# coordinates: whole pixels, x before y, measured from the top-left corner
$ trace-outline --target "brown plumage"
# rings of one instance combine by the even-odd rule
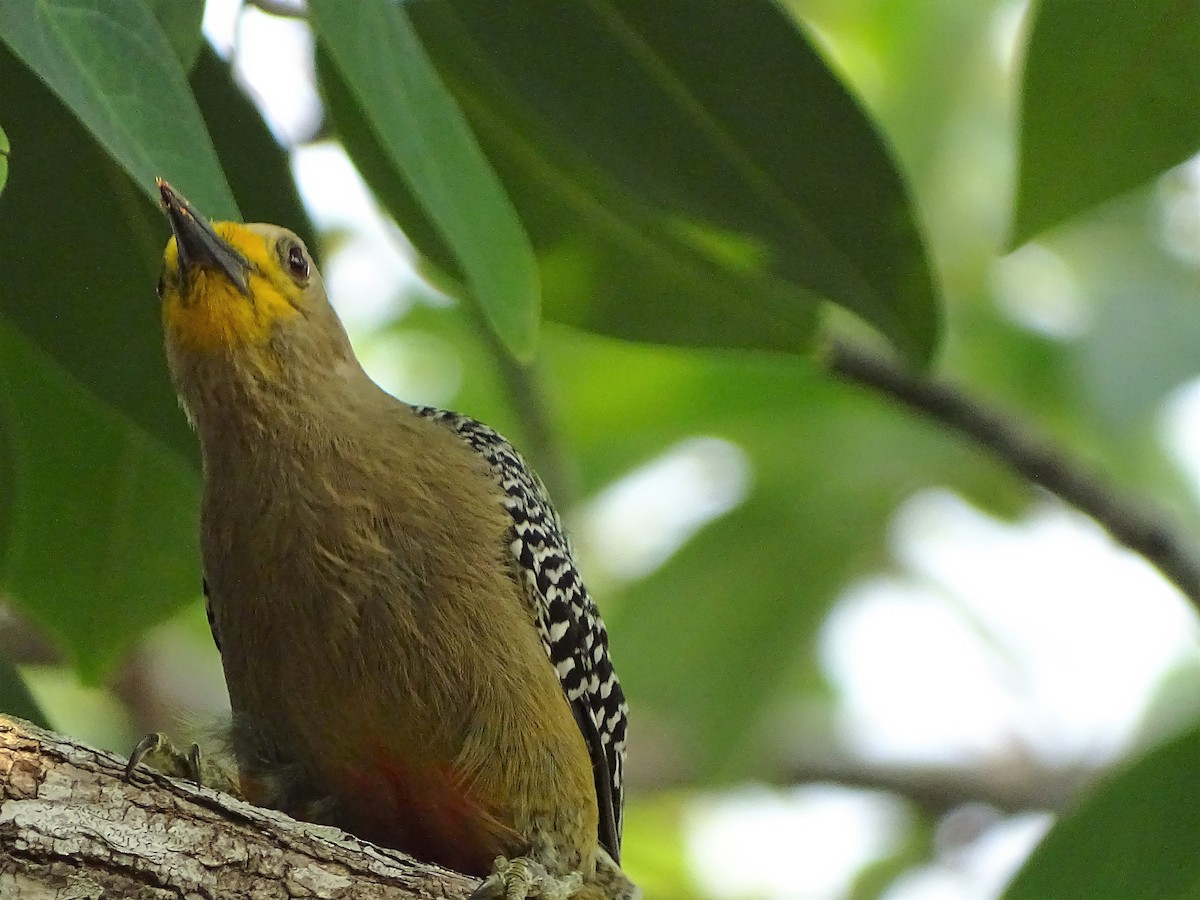
[[[478,896],[497,898],[513,888],[558,897],[627,898],[638,894],[616,865],[620,812],[605,805],[610,779],[619,798],[619,770],[593,773],[593,760],[623,751],[624,707],[613,675],[621,711],[619,741],[588,745],[536,622],[529,584],[511,554],[514,523],[492,465],[452,427],[385,394],[361,369],[306,250],[295,234],[273,225],[208,224],[164,184],[162,196],[175,235],[167,246],[160,286],[168,359],[175,386],[201,441],[204,474],[201,544],[213,630],[220,646],[234,717],[231,741],[248,798],[483,877],[505,856]]]

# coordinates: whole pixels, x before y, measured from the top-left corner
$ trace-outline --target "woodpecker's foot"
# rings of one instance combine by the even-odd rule
[[[587,897],[587,893],[580,893],[583,883],[582,876],[576,872],[561,876],[552,875],[542,864],[528,857],[520,857],[510,860],[499,856],[494,863],[494,872],[470,895],[469,900],[526,900],[531,897],[540,900],[575,900]],[[601,895],[595,894],[596,900],[600,900]]]
[[[197,784],[201,783],[200,758],[200,750],[198,744],[193,743],[186,754],[178,749],[163,732],[155,732],[145,736],[136,744],[131,753],[125,769],[126,780],[132,780],[135,771],[139,765],[145,764],[169,776],[191,780]]]
[[[510,860],[503,857],[496,858],[493,872],[470,896],[468,900],[593,900],[641,900],[641,892],[627,877],[608,855],[599,850],[595,872],[586,880],[581,872],[575,871],[560,875],[553,874],[541,863],[531,857],[518,857]]]
[[[164,733],[156,732],[144,736],[134,748],[125,769],[125,780],[132,780],[138,766],[144,764],[171,777],[189,780],[196,784],[233,794],[241,795],[232,776],[219,765],[211,764],[204,760],[199,745],[193,742],[185,753],[176,747]]]

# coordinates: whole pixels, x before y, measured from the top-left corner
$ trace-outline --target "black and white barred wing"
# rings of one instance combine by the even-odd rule
[[[576,569],[559,517],[541,484],[512,445],[486,425],[457,413],[417,406],[417,413],[445,423],[488,460],[505,495],[504,503],[513,520],[511,549],[519,571],[524,575],[543,646],[556,671],[591,753],[600,810],[599,839],[613,858],[619,862],[623,804],[623,774],[628,708],[608,652],[607,632],[598,611]]]

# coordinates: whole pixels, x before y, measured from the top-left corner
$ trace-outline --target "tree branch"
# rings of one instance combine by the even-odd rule
[[[824,783],[846,787],[888,792],[902,798],[935,820],[967,804],[984,804],[1006,815],[1032,811],[1062,812],[1106,773],[1107,768],[1078,765],[1048,766],[1020,756],[976,766],[928,765],[894,765],[866,762],[848,756],[819,753],[806,757],[798,757],[786,774],[786,785]]]
[[[123,759],[0,715],[0,896],[14,900],[68,896],[109,896],[150,898],[301,897],[322,900],[387,900],[466,897],[477,881],[366,843],[336,829],[297,822],[283,814],[256,807],[230,796],[142,769],[131,783],[123,778]]]
[[[990,409],[951,386],[914,375],[897,362],[846,342],[834,341],[828,357],[828,369],[843,378],[869,387],[974,440],[1019,474],[1097,521],[1114,539],[1153,564],[1200,611],[1200,561],[1191,549],[1192,541],[1178,534],[1165,511],[1152,509],[1124,497],[1085,470],[1061,450],[996,410]]]

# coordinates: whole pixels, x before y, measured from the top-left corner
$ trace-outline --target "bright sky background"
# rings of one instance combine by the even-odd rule
[[[895,763],[970,763],[1000,759],[1016,745],[1049,764],[1104,762],[1125,749],[1140,722],[1150,693],[1172,666],[1197,656],[1197,625],[1191,610],[1147,563],[1118,547],[1090,521],[1047,499],[1014,525],[995,520],[951,493],[934,489],[913,497],[896,513],[892,539],[896,569],[848,588],[822,631],[820,663],[841,694],[839,725],[845,742],[868,760]],[[896,842],[907,818],[903,805],[888,795],[816,785],[781,791],[753,787],[697,801],[689,814],[689,852],[702,883],[721,897],[838,897],[856,871]],[[458,372],[435,347],[365,340],[374,327],[397,316],[415,280],[404,241],[379,211],[338,146],[328,143],[296,149],[293,168],[317,226],[346,232],[347,240],[326,262],[329,290],[378,382],[414,402],[447,403],[457,390]],[[706,522],[729,511],[750,491],[754,475],[738,447],[697,435],[607,489],[575,517],[577,538],[589,559],[610,561],[602,578],[637,579],[657,567]],[[264,106],[277,135],[288,145],[308,136],[317,122],[308,33],[303,23],[273,18],[252,9],[237,16],[238,0],[209,0],[204,31],[224,54],[236,45],[239,71]],[[1004,818],[985,812],[973,840],[944,842],[936,864],[908,875],[887,895],[894,900],[970,900],[994,897],[1049,823],[1045,815]],[[1088,328],[1088,315],[1071,272],[1050,251],[1033,244],[996,263],[995,292],[1013,318],[1052,337],[1068,340]],[[1163,410],[1161,436],[1200,491],[1200,382],[1178,392]],[[1163,197],[1163,240],[1200,264],[1200,163],[1181,175],[1185,188]],[[1010,57],[1022,5],[998,24],[996,52]],[[632,533],[630,522],[643,522],[644,532]]]

